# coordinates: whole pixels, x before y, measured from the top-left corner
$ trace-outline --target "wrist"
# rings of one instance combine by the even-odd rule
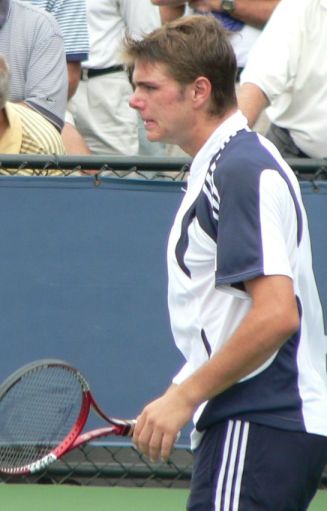
[[[227,14],[232,14],[234,11],[236,7],[235,2],[235,0],[221,0],[221,11]]]
[[[178,395],[180,400],[185,403],[188,408],[194,412],[196,408],[200,405],[203,400],[202,395],[199,394],[199,390],[196,385],[194,385],[192,379],[187,379],[183,382],[177,385],[176,389],[175,389]]]

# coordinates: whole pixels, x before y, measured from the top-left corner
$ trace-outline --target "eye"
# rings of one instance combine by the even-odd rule
[[[144,84],[143,87],[145,90],[150,91],[157,90],[157,87],[153,85],[148,84]]]

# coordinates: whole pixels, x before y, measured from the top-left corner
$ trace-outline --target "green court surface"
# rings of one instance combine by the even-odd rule
[[[57,485],[29,485],[1,484],[0,489],[0,511],[14,511],[22,509],[26,511],[124,511],[185,511],[185,507],[188,491],[177,489],[144,489],[89,487],[81,487]],[[308,511],[327,511],[327,491],[319,491]]]

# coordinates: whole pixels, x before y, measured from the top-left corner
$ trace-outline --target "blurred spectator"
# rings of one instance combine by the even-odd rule
[[[160,17],[158,8],[154,7],[149,0],[87,0],[87,11],[90,42],[90,50],[89,59],[83,63],[82,78],[76,93],[70,102],[69,107],[74,117],[75,123],[77,128],[84,138],[92,153],[96,154],[135,155],[139,153],[138,116],[128,105],[128,100],[132,93],[132,88],[128,75],[121,62],[120,55],[122,41],[127,31],[134,37],[139,37],[160,25]]]
[[[44,10],[51,13],[56,19],[63,35],[68,74],[68,100],[75,94],[80,80],[81,72],[81,61],[88,59],[89,43],[86,12],[86,0],[25,0]],[[66,110],[64,129],[63,127],[62,135],[65,147],[68,154],[91,154],[82,136],[78,133],[72,115]]]
[[[43,116],[38,112],[18,103],[12,103],[7,101],[9,95],[10,83],[10,72],[4,57],[0,54],[0,154],[52,154],[63,155],[65,151],[59,131]],[[33,172],[28,169],[21,169],[16,173],[25,175],[29,175]],[[60,174],[59,170],[47,170],[45,174]],[[1,167],[0,174],[8,174],[10,173]]]
[[[239,74],[246,63],[248,53],[254,42],[276,6],[281,0],[191,0],[187,2],[178,0],[151,0],[153,4],[160,6],[163,22],[185,14],[200,13],[204,14],[211,13],[221,21],[225,28],[231,32],[231,40],[237,60]]]
[[[239,92],[239,106],[248,119],[251,127],[265,107],[272,124],[266,136],[279,148],[284,157],[300,157],[323,158],[327,156],[326,134],[327,130],[327,61],[325,55],[327,44],[327,0],[322,0],[282,0],[251,51],[247,65],[241,76],[241,88]]]
[[[78,86],[81,73],[81,61],[86,60],[88,56],[89,44],[86,11],[86,0],[24,0],[52,14],[56,19],[60,28],[63,37],[68,71],[69,86],[68,91],[68,98],[72,97]]]
[[[68,81],[63,39],[56,21],[51,15],[34,7],[28,3],[23,3],[16,0],[0,0],[0,51],[5,57],[11,71],[11,85],[9,95],[10,100],[16,102],[22,101],[31,108],[37,111],[50,121],[60,131],[63,127],[67,101]]]

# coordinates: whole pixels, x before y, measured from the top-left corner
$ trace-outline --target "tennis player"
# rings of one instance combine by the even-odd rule
[[[327,458],[327,396],[326,347],[321,306],[313,273],[308,225],[298,182],[291,169],[270,142],[248,128],[246,120],[237,108],[234,85],[236,67],[234,54],[224,31],[213,17],[194,16],[180,19],[165,25],[138,41],[127,39],[125,49],[127,63],[133,68],[134,92],[129,104],[142,116],[149,140],[177,144],[193,158],[186,190],[170,234],[168,249],[169,290],[168,295],[171,324],[176,344],[187,360],[165,394],[146,406],[140,414],[135,428],[134,441],[139,450],[154,460],[169,456],[178,432],[193,417],[195,427],[191,437],[194,454],[194,465],[188,511],[304,511],[315,493]]]

